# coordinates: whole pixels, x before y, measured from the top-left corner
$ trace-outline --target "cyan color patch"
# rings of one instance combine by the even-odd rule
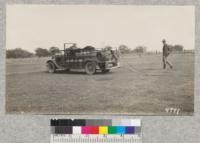
[[[125,127],[123,126],[117,126],[117,134],[125,134]]]

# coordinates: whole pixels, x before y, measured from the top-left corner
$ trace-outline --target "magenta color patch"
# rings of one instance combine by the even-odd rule
[[[82,134],[90,134],[91,130],[91,127],[89,126],[82,126],[81,131]]]

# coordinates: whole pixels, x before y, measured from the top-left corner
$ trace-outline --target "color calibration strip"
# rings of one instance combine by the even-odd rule
[[[128,126],[80,126],[82,127],[76,126],[55,126],[57,127],[52,127],[52,129],[51,133],[56,134],[139,134],[140,132],[140,127]]]
[[[104,120],[96,119],[73,119],[75,120],[67,119],[52,119],[51,122],[51,143],[64,143],[68,142],[75,143],[88,143],[92,142],[99,143],[122,142],[126,143],[131,142],[136,143],[140,143],[142,142],[141,135],[141,120],[137,119],[130,119],[114,120],[102,119]]]

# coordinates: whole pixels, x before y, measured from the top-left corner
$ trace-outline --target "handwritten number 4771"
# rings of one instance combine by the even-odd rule
[[[165,111],[168,113],[177,114],[177,116],[180,112],[180,108],[165,108]]]

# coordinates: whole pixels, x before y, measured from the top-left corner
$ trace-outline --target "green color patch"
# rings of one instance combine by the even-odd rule
[[[108,134],[116,134],[117,132],[117,127],[113,126],[109,126],[108,129]]]

